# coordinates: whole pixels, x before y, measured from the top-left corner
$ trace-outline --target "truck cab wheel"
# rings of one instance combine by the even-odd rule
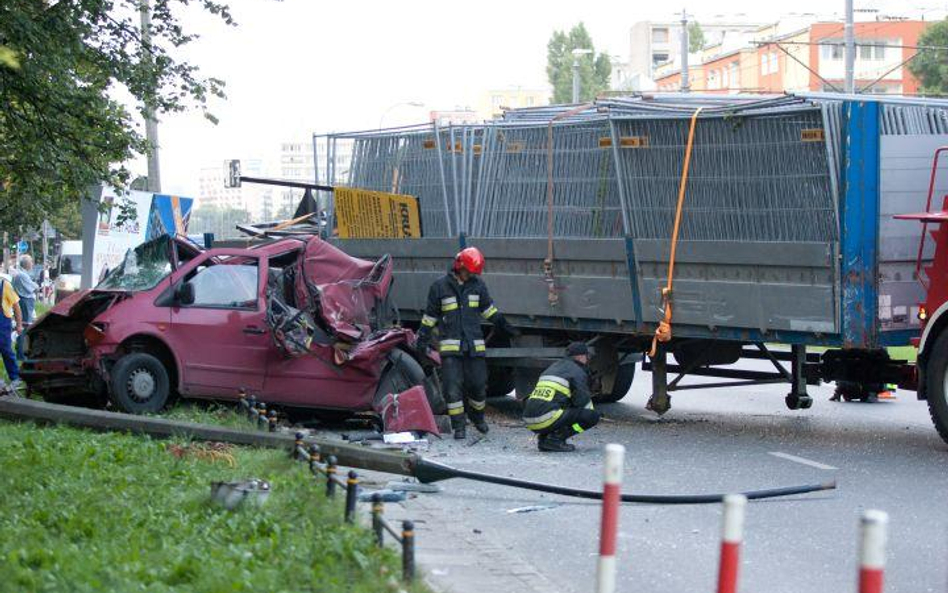
[[[948,380],[948,332],[942,332],[935,341],[926,366],[927,401],[931,417],[939,434],[944,441],[948,444],[948,385],[945,384]]]
[[[124,412],[136,414],[159,412],[168,404],[170,390],[170,384],[167,370],[157,358],[149,354],[141,352],[134,352],[121,357],[112,368],[110,386],[110,399],[114,406]]]

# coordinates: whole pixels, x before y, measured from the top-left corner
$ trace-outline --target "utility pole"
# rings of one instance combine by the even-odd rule
[[[855,46],[853,16],[853,0],[845,0],[845,19],[844,28],[845,50],[845,72],[844,91],[847,93],[855,93],[854,67],[855,61]]]
[[[147,177],[148,181],[148,191],[157,193],[161,191],[159,158],[158,149],[158,123],[155,116],[154,105],[154,88],[148,90],[145,100],[144,111],[146,138],[149,149],[147,157],[148,167]],[[154,66],[154,61],[151,55],[150,33],[151,15],[149,0],[140,0],[141,38],[143,53],[142,59],[147,61],[150,73]]]
[[[680,88],[681,92],[690,92],[689,67],[689,41],[688,20],[686,11],[683,7],[681,23],[682,28],[681,39],[681,84]]]

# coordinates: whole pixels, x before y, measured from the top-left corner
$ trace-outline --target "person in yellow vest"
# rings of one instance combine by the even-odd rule
[[[22,315],[19,303],[19,297],[9,281],[0,279],[1,286],[0,291],[0,310],[0,351],[10,384],[10,388],[17,390],[21,384],[16,357],[13,349],[12,332],[22,333],[23,329]]]

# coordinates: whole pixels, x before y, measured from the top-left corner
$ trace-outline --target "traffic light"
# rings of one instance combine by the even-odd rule
[[[225,180],[225,188],[239,188],[241,185],[241,173],[240,160],[230,160],[225,162],[227,173]]]

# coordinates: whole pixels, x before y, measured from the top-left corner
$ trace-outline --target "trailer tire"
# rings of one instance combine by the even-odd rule
[[[132,352],[119,359],[112,368],[109,394],[111,402],[122,412],[136,414],[160,412],[168,403],[170,396],[170,382],[167,370],[158,358],[143,352]]]
[[[637,364],[620,364],[616,372],[616,376],[610,393],[601,393],[594,397],[594,401],[598,403],[611,403],[618,402],[628,394],[634,380]]]
[[[926,366],[928,394],[927,400],[930,414],[936,429],[943,440],[948,444],[948,389],[946,389],[946,380],[948,380],[948,332],[941,332],[934,344]]]

